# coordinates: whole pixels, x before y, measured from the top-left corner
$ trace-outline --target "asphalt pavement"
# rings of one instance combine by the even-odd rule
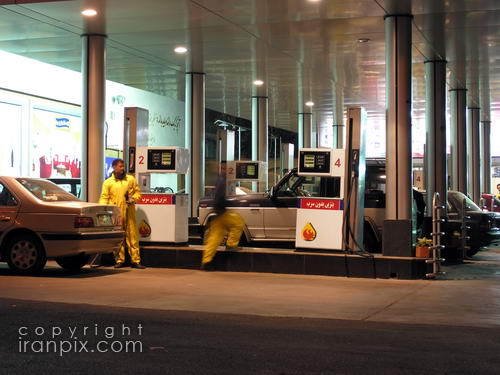
[[[151,268],[142,270],[104,268],[94,269],[87,268],[78,274],[70,274],[51,262],[40,276],[17,276],[0,264],[0,374],[292,374],[500,374],[500,248],[491,248],[462,265],[446,267],[447,275],[437,280],[389,280],[297,275],[214,272],[203,272],[196,270]]]
[[[417,325],[339,320],[259,317],[255,316],[122,308],[0,299],[2,339],[0,343],[0,374],[105,374],[394,374],[498,374],[500,367],[500,328]],[[39,353],[41,345],[31,346],[34,341],[50,341],[54,332],[56,344],[56,351]],[[142,350],[137,344],[132,352],[125,352],[124,340],[141,342]],[[64,352],[59,351],[62,341],[69,341],[73,346],[63,346]],[[96,344],[104,341],[106,346],[101,346],[101,352],[96,351]],[[83,340],[88,341],[84,347],[73,344]]]

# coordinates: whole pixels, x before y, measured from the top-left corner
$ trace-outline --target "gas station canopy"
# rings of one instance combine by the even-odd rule
[[[107,34],[107,79],[179,99],[184,98],[184,72],[199,69],[207,74],[206,104],[208,108],[246,118],[251,118],[251,97],[255,79],[263,80],[272,101],[269,111],[269,123],[281,128],[296,130],[296,113],[302,111],[304,103],[311,100],[321,121],[332,123],[336,95],[343,95],[345,105],[360,105],[367,109],[368,119],[384,121],[385,103],[385,67],[384,14],[401,13],[406,1],[366,0],[348,2],[339,0],[319,1],[297,0],[282,1],[158,0],[75,1],[0,1],[0,49],[52,64],[79,71],[81,66],[81,34],[89,32]],[[448,62],[447,87],[468,87],[468,105],[479,105],[481,92],[479,82],[488,79],[491,96],[492,117],[496,115],[500,102],[500,71],[490,63],[500,59],[500,3],[489,1],[436,1],[414,0],[408,13],[413,14],[413,118],[423,118],[425,97],[424,60],[444,57]],[[86,25],[80,11],[91,6],[99,13]],[[187,55],[178,55],[173,51],[177,46],[186,46]]]

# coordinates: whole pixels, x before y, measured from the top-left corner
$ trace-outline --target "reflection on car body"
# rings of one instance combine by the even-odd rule
[[[0,236],[1,260],[6,261],[13,270],[23,273],[32,273],[42,270],[48,257],[54,259],[63,267],[72,270],[80,269],[86,262],[89,255],[112,252],[118,248],[123,238],[118,207],[83,202],[48,180],[28,178],[0,177]]]

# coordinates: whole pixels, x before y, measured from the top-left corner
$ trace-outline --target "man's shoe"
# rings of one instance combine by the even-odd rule
[[[124,267],[124,263],[123,262],[119,262],[115,264],[114,267],[115,268],[122,268]]]
[[[139,263],[132,263],[131,266],[131,268],[140,269],[146,269],[146,267]]]

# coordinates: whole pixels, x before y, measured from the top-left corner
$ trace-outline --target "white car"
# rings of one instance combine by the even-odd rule
[[[124,238],[124,233],[120,224],[120,214],[119,207],[83,202],[53,183],[44,179],[26,178],[0,177],[0,259],[8,263],[9,267],[19,273],[36,273],[43,269],[48,259],[55,259],[59,265],[66,269],[76,271],[85,265],[91,255],[116,251]]]

